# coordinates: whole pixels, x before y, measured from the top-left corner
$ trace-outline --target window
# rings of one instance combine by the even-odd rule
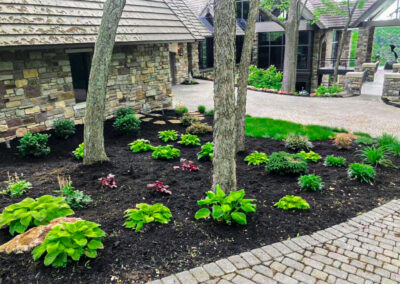
[[[206,38],[206,40],[201,42],[199,45],[199,68],[201,69],[212,68],[214,64],[214,60],[213,43],[213,38]]]
[[[338,52],[338,46],[342,31],[339,30],[335,30],[333,35],[332,46],[332,57],[333,59],[337,58]]]
[[[237,0],[236,1],[236,19],[242,19],[246,20],[248,19],[249,7],[249,1]]]
[[[80,53],[69,53],[70,66],[71,66],[72,81],[75,95],[76,103],[85,102],[87,97],[88,86],[91,62],[91,54],[88,52],[82,52]]]
[[[241,55],[243,47],[244,41],[244,36],[236,36],[236,64],[239,64],[241,59]]]

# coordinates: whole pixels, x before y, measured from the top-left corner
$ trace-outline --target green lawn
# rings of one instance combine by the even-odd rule
[[[335,136],[339,132],[347,132],[347,130],[340,128],[335,128],[316,125],[304,125],[283,120],[279,120],[268,118],[263,118],[246,116],[246,128],[245,135],[250,137],[261,138],[268,138],[277,140],[281,140],[285,139],[288,134],[291,133],[306,135],[309,137],[310,141],[316,141],[327,140]]]

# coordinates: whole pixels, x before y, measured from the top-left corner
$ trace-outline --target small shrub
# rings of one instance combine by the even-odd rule
[[[54,128],[56,136],[60,137],[61,138],[66,139],[72,135],[75,134],[76,130],[74,122],[70,120],[58,120],[54,121]]]
[[[134,114],[129,114],[124,116],[118,117],[117,118],[114,123],[114,127],[121,133],[125,133],[124,134],[136,132],[138,131],[140,126],[141,120],[137,118]]]
[[[48,134],[42,134],[38,133],[34,134],[28,133],[22,138],[21,138],[19,142],[20,144],[17,148],[23,157],[29,156],[38,157],[46,155],[50,153],[50,148],[51,147],[47,146],[48,138],[51,136]]]
[[[199,167],[195,166],[193,161],[187,160],[182,158],[180,159],[181,165],[182,166],[174,166],[173,169],[176,170],[189,171],[191,172],[200,170],[199,169]]]
[[[73,153],[76,159],[81,160],[83,159],[84,155],[84,143],[82,143],[71,153]]]
[[[396,143],[399,143],[399,140],[395,137],[393,135],[387,134],[386,133],[378,137],[377,138],[377,139],[379,146],[389,146]]]
[[[357,144],[363,145],[365,146],[369,146],[374,145],[378,142],[372,138],[366,137],[359,136],[361,137],[358,137],[353,141]]]
[[[147,184],[147,188],[152,189],[156,192],[164,193],[167,194],[171,195],[172,193],[169,189],[168,191],[169,186],[164,184],[164,183],[157,180],[157,181],[151,184]]]
[[[206,107],[203,105],[199,105],[198,108],[198,112],[202,114],[204,114],[206,111]]]
[[[181,139],[178,143],[185,146],[200,146],[201,144],[201,142],[198,136],[190,134],[184,134],[186,135],[181,135]]]
[[[285,147],[290,150],[296,151],[300,151],[302,150],[307,151],[314,147],[313,146],[311,142],[309,140],[307,136],[297,135],[299,134],[294,134],[290,133],[292,134],[288,134],[285,140]]]
[[[160,135],[158,135],[161,140],[165,142],[174,141],[176,141],[178,138],[178,132],[174,130],[168,130],[164,131],[160,131],[158,134]]]
[[[0,229],[4,226],[9,226],[9,231],[11,235],[25,232],[30,227],[38,226],[47,224],[52,220],[60,217],[64,217],[75,213],[64,200],[62,197],[56,197],[48,195],[44,195],[36,199],[27,198],[18,203],[12,204],[5,208],[0,215]]]
[[[114,175],[110,173],[106,176],[108,177],[102,177],[97,180],[101,181],[102,189],[108,188],[110,189],[117,188],[116,182],[115,179],[115,175]]]
[[[277,70],[275,66],[271,65],[267,70],[261,69],[263,68],[258,68],[255,66],[250,66],[249,71],[248,85],[253,86],[257,88],[266,88],[270,89],[279,90],[282,88],[282,82],[283,74]]]
[[[131,151],[135,153],[144,152],[146,152],[154,149],[154,146],[151,145],[149,140],[141,139],[139,139],[129,144],[130,148]]]
[[[289,174],[302,174],[308,172],[307,161],[302,157],[297,155],[284,152],[276,152],[270,155],[269,160],[266,166],[266,171],[273,173],[277,173],[282,175]]]
[[[44,261],[45,266],[64,267],[71,261],[70,258],[74,261],[79,261],[82,256],[84,255],[89,258],[93,258],[97,257],[97,250],[105,248],[104,247],[100,239],[106,235],[104,231],[100,229],[100,225],[89,221],[80,220],[73,223],[68,223],[64,222],[53,227],[45,238],[43,243],[35,248],[32,252],[34,261],[38,260],[45,252],[46,254]]]
[[[58,176],[58,178],[59,190],[54,192],[62,194],[60,195],[65,198],[65,200],[69,206],[73,209],[82,209],[87,207],[92,201],[91,197],[89,195],[85,195],[82,191],[74,190],[76,189],[72,186],[72,182],[70,178],[66,178]]]
[[[212,131],[212,127],[205,123],[195,122],[197,123],[194,123],[186,129],[186,132],[191,134],[202,135],[213,132]]]
[[[207,111],[206,111],[205,115],[210,116],[214,116],[214,110],[212,109]]]
[[[213,156],[214,156],[213,152],[213,148],[214,144],[212,142],[208,142],[202,146],[201,149],[201,150],[197,155],[198,160],[212,160]]]
[[[268,161],[268,156],[264,153],[256,151],[254,151],[254,152],[245,157],[244,161],[248,162],[248,165],[257,165],[266,164]]]
[[[274,206],[284,210],[288,210],[297,209],[305,210],[310,208],[310,205],[307,203],[308,202],[299,196],[289,195],[287,195],[282,198],[276,203],[275,202]]]
[[[357,179],[362,182],[368,183],[372,183],[374,179],[376,174],[374,169],[372,166],[358,163],[354,163],[350,165],[348,169],[348,177],[351,179]]]
[[[167,145],[165,146],[159,146],[155,148],[152,154],[152,157],[155,159],[161,159],[168,160],[178,158],[180,157],[180,150],[172,147],[171,145]]]
[[[311,175],[305,175],[301,176],[298,180],[298,183],[301,189],[309,191],[318,191],[323,189],[323,184],[322,179],[320,176],[313,174],[309,174]]]
[[[340,87],[336,84],[334,84],[328,87],[324,86],[325,85],[320,85],[316,90],[316,96],[332,96],[339,93],[343,91],[343,88]]]
[[[315,163],[321,160],[321,156],[318,154],[312,151],[308,152],[302,151],[299,153],[296,154],[302,157],[308,162],[313,162]]]
[[[374,146],[370,147],[366,147],[361,150],[360,151],[360,155],[364,163],[371,164],[371,165],[376,166],[380,165],[380,166],[392,168],[396,168],[396,167],[392,162],[387,156],[387,155],[390,151],[388,147],[387,146],[383,146],[377,147]]]
[[[335,140],[334,138],[334,143],[338,149],[351,149],[353,140],[354,139],[354,135],[350,133],[351,134],[343,133],[339,133],[338,135],[337,133]]]
[[[399,157],[400,157],[400,142],[399,142],[389,145],[390,150],[394,156]]]
[[[24,194],[27,190],[32,188],[32,184],[31,183],[26,181],[27,180],[20,180],[20,179],[17,173],[14,173],[14,175],[10,175],[8,171],[7,173],[8,177],[8,181],[3,182],[7,184],[7,188],[1,193],[4,194],[8,195],[12,198],[16,198],[19,197]]]
[[[335,157],[334,155],[330,155],[325,158],[324,165],[328,167],[344,167],[346,163],[346,159],[343,157]]]
[[[192,115],[188,113],[185,113],[180,119],[181,122],[183,126],[189,126],[193,124],[194,123],[195,123],[199,122],[197,118]]]
[[[218,222],[224,222],[230,225],[235,222],[241,225],[247,225],[247,218],[246,213],[252,213],[256,212],[256,204],[252,204],[256,199],[244,199],[245,194],[244,190],[233,191],[226,195],[222,190],[218,184],[216,187],[216,192],[210,191],[206,192],[207,198],[197,202],[199,206],[207,206],[212,207],[212,211],[207,208],[202,208],[196,212],[195,217],[196,220],[200,219],[207,218],[211,215],[214,220]]]
[[[183,114],[188,113],[188,108],[182,105],[177,105],[175,108],[175,112],[178,116],[182,116]]]
[[[128,115],[135,115],[135,111],[133,109],[129,108],[119,108],[116,112],[116,116],[117,118],[124,117]]]
[[[141,204],[136,204],[136,209],[129,209],[125,211],[125,217],[128,219],[125,223],[125,227],[135,229],[136,233],[137,232],[141,231],[145,224],[153,222],[157,222],[163,224],[169,223],[172,216],[171,212],[169,208],[160,203],[157,203],[153,205],[148,204],[144,203],[139,203]]]

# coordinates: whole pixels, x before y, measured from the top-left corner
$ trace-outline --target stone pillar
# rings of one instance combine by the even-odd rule
[[[200,72],[199,71],[199,52],[198,48],[199,42],[196,42],[192,44],[192,69],[193,75],[194,77],[199,76]]]
[[[346,90],[348,96],[361,95],[361,90],[364,78],[364,73],[366,72],[347,72],[345,78],[345,92]]]
[[[393,65],[393,73],[400,73],[400,63],[396,63],[394,64]]]
[[[254,38],[252,50],[251,65],[253,65],[257,66],[258,64],[258,33],[256,33]]]
[[[384,83],[382,96],[387,98],[389,97],[399,99],[400,97],[400,73],[386,73],[384,76]]]
[[[363,63],[362,66],[362,71],[363,71],[367,72],[366,79],[367,82],[373,82],[374,80],[374,76],[378,68],[379,62],[379,61],[375,63]]]
[[[361,70],[362,66],[362,64],[367,62],[371,62],[372,53],[374,37],[375,29],[375,27],[361,27],[360,29],[359,27],[358,42],[356,56],[356,70]]]
[[[319,62],[321,51],[321,41],[323,34],[322,30],[318,30],[314,32],[312,56],[312,68],[311,73],[312,71],[311,78],[311,92],[315,92],[316,88],[318,88],[318,72]]]

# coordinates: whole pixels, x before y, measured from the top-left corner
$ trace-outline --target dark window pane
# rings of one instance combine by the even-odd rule
[[[242,5],[241,1],[236,1],[236,18],[239,19],[241,18],[242,14]]]
[[[268,33],[259,33],[259,45],[267,45],[268,43]]]
[[[270,64],[269,63],[269,52],[270,48],[268,47],[259,47],[258,56],[258,67],[261,68],[268,68]]]
[[[299,34],[299,44],[302,45],[309,44],[309,42],[310,32],[308,31],[300,31]]]
[[[308,67],[308,53],[309,47],[307,46],[299,46],[298,49],[297,67],[297,69],[307,69]]]
[[[77,103],[86,101],[88,87],[90,70],[91,62],[91,57],[90,53],[70,53],[69,57],[71,68],[72,80],[75,96],[76,101]]]
[[[243,1],[243,11],[242,15],[243,19],[247,19],[246,20],[248,19],[249,9],[249,1]]]
[[[240,63],[241,55],[243,47],[244,40],[244,36],[237,36],[236,39],[236,62],[237,64]]]
[[[269,37],[270,44],[273,45],[280,45],[284,44],[284,33],[282,32],[270,32],[272,33],[268,33]]]
[[[206,39],[207,47],[207,68],[209,68],[213,67],[214,63],[214,59],[213,44],[213,38],[208,38]]]
[[[283,51],[284,47],[281,46],[277,47],[273,47],[275,46],[271,47],[270,58],[270,65],[274,65],[277,69],[282,69],[283,67]]]

